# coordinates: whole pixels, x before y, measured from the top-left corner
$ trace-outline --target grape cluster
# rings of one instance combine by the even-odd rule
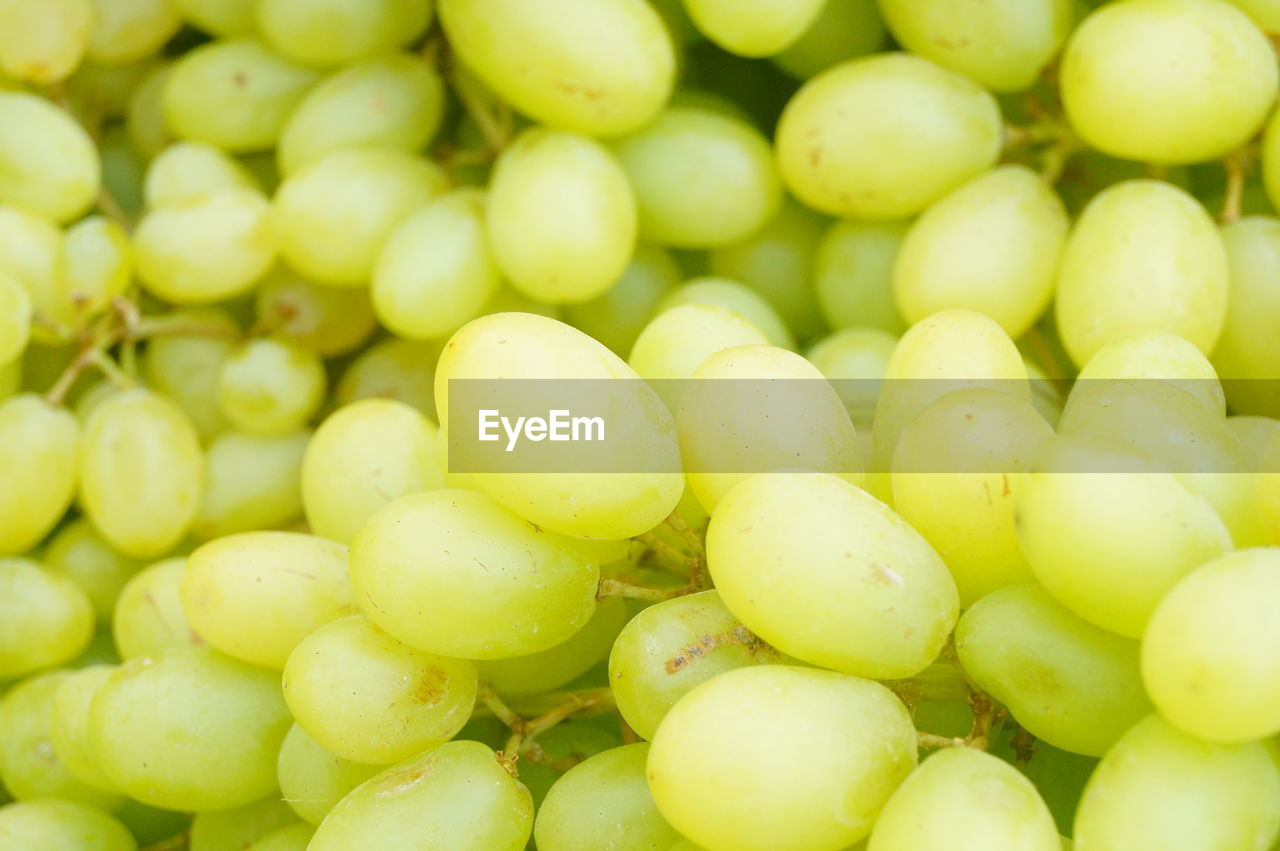
[[[1280,848],[1280,128],[1277,0],[0,0],[0,851],[1275,851]],[[603,386],[617,438],[582,465],[479,470],[457,462],[459,386],[494,379]]]

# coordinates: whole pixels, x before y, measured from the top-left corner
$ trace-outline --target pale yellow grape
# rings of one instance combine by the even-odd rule
[[[1014,497],[1021,547],[1038,581],[1063,604],[1085,620],[1120,635],[1139,639],[1155,606],[1181,578],[1201,564],[1232,549],[1231,535],[1211,505],[1154,461],[1127,448],[1087,438],[1060,438],[1045,448],[1028,480],[1021,482]]]
[[[261,437],[228,430],[216,437],[207,448],[205,484],[199,510],[192,526],[192,535],[205,540],[240,532],[279,526],[301,516],[303,508],[299,482],[304,454],[311,436],[309,430],[273,437]]]
[[[712,590],[660,602],[639,613],[622,629],[609,655],[609,684],[619,711],[626,722],[641,738],[652,739],[661,721],[678,700],[699,685],[727,671],[746,666],[786,661],[783,656],[744,627],[723,604],[718,591]]]
[[[1243,12],[1220,0],[1140,0],[1094,10],[1076,29],[1064,52],[1059,79],[1066,113],[1075,131],[1092,147],[1116,157],[1165,164],[1192,163],[1222,157],[1244,144],[1261,128],[1276,98],[1278,77],[1274,56],[1266,37]]]
[[[290,266],[316,282],[333,286],[366,286],[379,253],[397,227],[446,187],[444,171],[429,161],[401,151],[370,149],[332,152],[287,177],[275,198],[275,216],[280,235],[282,257]]]
[[[783,179],[797,199],[822,212],[853,218],[892,219],[916,214],[948,192],[995,165],[1001,146],[1002,127],[999,108],[991,95],[967,79],[919,57],[892,52],[843,63],[813,78],[788,103],[779,122],[775,143]]]
[[[768,140],[746,121],[703,109],[673,105],[646,127],[617,141],[613,148],[635,190],[641,238],[658,244],[687,248],[716,248],[738,242],[766,224],[777,212],[782,200],[781,185]]]
[[[146,205],[152,209],[180,206],[203,200],[224,190],[253,189],[261,191],[261,187],[241,162],[213,145],[194,141],[181,141],[169,145],[154,158],[147,167],[144,189]]]
[[[1061,845],[1053,817],[1033,783],[1009,763],[982,751],[963,747],[944,748],[924,761],[899,787],[885,805],[875,823],[866,851],[917,851],[946,848],[950,851],[1060,851]]]
[[[1227,0],[1246,13],[1263,32],[1270,36],[1280,33],[1280,5],[1274,0]]]
[[[191,851],[244,851],[255,841],[284,826],[298,823],[289,807],[279,799],[278,793],[245,805],[222,810],[199,812],[191,819],[188,840]]]
[[[26,348],[30,338],[30,327],[33,310],[30,295],[21,283],[7,274],[0,273],[0,363],[8,363],[19,357]]]
[[[1248,459],[1250,469],[1261,470],[1268,449],[1280,425],[1280,420],[1261,416],[1236,415],[1227,417],[1227,425],[1239,439]]]
[[[18,391],[22,376],[22,358],[20,356],[7,362],[0,362],[0,403],[11,397]]]
[[[202,439],[208,440],[227,427],[227,420],[217,404],[216,393],[217,377],[222,365],[236,348],[235,340],[239,332],[234,320],[222,310],[206,308],[197,310],[176,311],[168,316],[218,334],[194,333],[190,336],[180,335],[158,337],[150,342],[142,359],[143,374],[149,386],[178,403],[187,413]]]
[[[457,851],[464,848],[491,851],[520,851],[525,848],[533,826],[534,811],[528,790],[501,767],[493,751],[476,741],[453,741],[440,746],[379,773],[349,794],[331,811],[314,836],[308,851],[352,851],[356,849],[413,848],[417,851]]]
[[[198,510],[204,475],[204,464],[197,432],[186,414],[174,402],[149,390],[137,389],[116,394],[98,405],[85,425],[79,459],[80,502],[89,519],[112,547],[127,555],[139,558],[158,556],[172,549],[187,533]]]
[[[784,348],[792,348],[796,345],[793,335],[780,315],[766,299],[738,281],[717,277],[699,277],[690,280],[665,295],[657,305],[656,312],[661,313],[682,305],[690,304],[716,306],[740,315],[765,333],[772,345]]]
[[[70,504],[77,482],[77,461],[80,430],[74,416],[66,410],[50,405],[37,395],[25,393],[0,401],[0,470],[4,471],[5,488],[0,489],[0,554],[17,554],[29,550],[57,523]]]
[[[31,94],[0,92],[0,203],[17,205],[32,213],[65,223],[80,217],[91,207],[98,194],[101,178],[101,168],[92,140],[71,116],[44,99]]]
[[[400,225],[389,238],[373,267],[371,293],[374,309],[383,326],[403,338],[418,340],[444,338],[480,314],[501,286],[502,277],[487,241],[484,193],[467,188],[443,194]]]
[[[299,533],[261,531],[229,535],[200,546],[186,561],[180,592],[183,610],[192,628],[214,647],[231,656],[264,667],[281,669],[301,640],[321,626],[355,611],[347,569],[347,548],[326,539]]]
[[[88,596],[69,578],[46,569],[36,562],[19,558],[0,558],[0,616],[0,680],[11,680],[31,672],[64,664],[79,655],[89,643],[93,630],[94,612]]]
[[[260,338],[242,344],[229,354],[220,367],[216,383],[217,402],[231,424],[246,433],[262,436],[277,436],[297,431],[311,419],[323,400],[327,380],[320,357],[278,338]]]
[[[277,765],[277,773],[281,796],[297,815],[312,825],[319,825],[328,813],[346,794],[382,769],[378,766],[352,762],[335,755],[318,743],[296,722],[289,730],[280,749]]]
[[[875,52],[884,43],[885,27],[874,0],[827,0],[817,17],[805,32],[785,50],[771,57],[773,63],[788,74],[801,79],[807,79],[842,61]]]
[[[1008,708],[1016,721],[1034,736],[1064,750],[1101,757],[1127,729],[1151,711],[1151,704],[1143,690],[1138,642],[1111,634],[1078,618],[1037,584],[1028,582],[1001,588],[977,601],[964,614],[956,628],[955,645],[965,672],[985,691]]]
[[[566,306],[564,314],[567,322],[608,347],[620,356],[626,357],[664,295],[682,280],[683,274],[673,257],[663,248],[640,242],[624,272],[605,293],[592,300]]]
[[[245,851],[306,851],[315,830],[313,826],[305,824],[295,824],[284,827],[265,835],[248,847]]]
[[[930,542],[949,567],[964,608],[994,589],[1033,578],[1017,538],[1013,492],[1025,477],[1043,445],[1054,437],[1053,430],[1028,400],[987,389],[952,392],[929,405],[903,431],[893,458],[892,484],[895,510]]]
[[[89,723],[91,745],[107,778],[131,797],[154,806],[187,810],[225,809],[254,801],[275,791],[275,758],[291,719],[280,693],[278,674],[241,663],[205,647],[177,648],[126,662],[103,684],[91,703]]]
[[[247,35],[255,32],[256,24],[253,15],[255,0],[171,0],[174,6],[180,10],[189,23],[211,34],[221,36]]]
[[[1113,340],[1101,348],[1085,363],[1078,376],[1080,380],[1103,382],[1121,379],[1143,379],[1165,382],[1194,396],[1219,415],[1226,414],[1226,398],[1213,366],[1202,351],[1177,335],[1160,331],[1139,331]]]
[[[137,851],[137,843],[126,827],[116,818],[98,809],[67,801],[55,800],[40,800],[15,803],[0,807],[0,844],[8,851],[46,851],[57,848],[75,849],[79,851]]]
[[[133,248],[127,231],[118,223],[110,219],[95,216],[80,221],[67,230],[59,262],[59,273],[66,303],[74,314],[84,317],[93,316],[107,309],[113,298],[123,294],[131,282],[135,263]]]
[[[50,735],[54,752],[61,763],[80,781],[109,792],[117,791],[102,772],[89,741],[88,714],[90,704],[98,689],[117,668],[113,665],[94,665],[72,673],[63,680],[54,695],[50,712]]]
[[[1266,851],[1280,828],[1280,770],[1262,743],[1223,745],[1204,742],[1177,730],[1154,713],[1131,728],[1101,761],[1088,782],[1075,817],[1074,842],[1078,851],[1201,851],[1212,847],[1237,851]]]
[[[893,275],[894,299],[909,324],[940,311],[955,308],[973,309],[994,319],[1014,339],[1025,333],[1050,304],[1060,257],[1068,232],[1067,211],[1050,185],[1026,166],[1012,165],[998,168],[965,184],[933,205],[910,227],[897,256]]]
[[[841,848],[866,836],[885,801],[916,764],[915,732],[905,707],[889,690],[870,681],[814,669],[769,665],[744,668],[723,674],[691,691],[666,715],[652,743],[646,768],[650,789],[660,812],[678,832],[713,851],[820,851]]]
[[[0,0],[0,71],[16,79],[40,85],[57,83],[69,77],[79,66],[89,46],[91,28],[94,15],[94,0]]]
[[[82,425],[87,422],[89,417],[102,401],[121,392],[123,388],[118,387],[108,380],[100,379],[79,395],[73,406],[73,410],[78,420]]]
[[[254,11],[258,27],[266,41],[284,56],[303,65],[324,67],[341,65],[375,56],[392,48],[414,42],[429,25],[433,15],[433,0],[258,0]]]
[[[824,319],[833,329],[873,327],[899,335],[906,327],[893,296],[892,285],[896,258],[909,227],[907,223],[866,223],[850,221],[837,221],[828,228],[817,247],[814,259],[814,288]]]
[[[288,174],[331,152],[342,149],[372,147],[415,152],[426,146],[440,125],[444,106],[444,90],[437,72],[419,56],[397,52],[348,67],[327,78],[310,91],[289,117],[281,134],[277,151],[281,172]]]
[[[1263,472],[1257,477],[1256,486],[1259,519],[1270,544],[1280,544],[1280,437],[1273,436],[1266,447],[1257,468]]]
[[[685,0],[685,7],[692,21],[707,38],[729,52],[748,57],[765,57],[779,53],[796,42],[816,20],[824,5],[824,0],[747,0],[741,3],[730,0]]]
[[[847,673],[878,678],[905,678],[921,671],[938,655],[959,613],[957,589],[942,560],[916,531],[879,501],[837,476],[809,473],[761,473],[738,485],[718,503],[707,534],[707,562],[725,604],[749,629],[780,650],[805,661]]]
[[[1226,318],[1221,336],[1212,354],[1213,365],[1224,380],[1224,388],[1233,410],[1275,416],[1280,414],[1280,386],[1276,381],[1280,376],[1280,339],[1272,331],[1280,320],[1280,295],[1271,283],[1280,272],[1280,220],[1271,217],[1253,216],[1223,226],[1221,232],[1229,263],[1230,276]],[[1265,173],[1274,174],[1272,166]]]
[[[386,398],[402,402],[429,416],[435,415],[434,388],[434,373],[440,345],[402,340],[392,337],[368,347],[354,360],[339,380],[335,393],[335,401],[341,406],[366,398]]]
[[[657,385],[658,392],[673,404],[696,368],[711,355],[718,351],[737,346],[771,344],[765,333],[740,314],[715,305],[689,304],[658,313],[642,330],[632,348],[628,362],[638,375],[647,380],[668,380]]]
[[[119,596],[112,620],[114,642],[122,659],[127,660],[142,656],[154,656],[169,648],[203,644],[204,642],[189,625],[181,605],[180,588],[185,568],[185,558],[172,558],[151,565],[138,573],[125,585]]]
[[[106,118],[124,118],[134,90],[162,63],[158,57],[151,57],[139,61],[117,66],[107,66],[87,61],[67,82],[67,96],[76,115],[96,114]],[[123,128],[115,127],[113,135],[117,141],[126,138],[120,132]],[[99,140],[100,150],[110,147],[105,138]],[[111,170],[104,164],[104,172]]]
[[[171,0],[93,0],[92,26],[87,54],[90,61],[106,66],[124,65],[141,60],[158,52],[181,27],[182,17]]]
[[[144,159],[155,156],[174,140],[165,118],[163,103],[168,81],[172,73],[172,64],[164,64],[155,68],[138,86],[131,94],[125,117],[125,130],[132,149]]]
[[[585,301],[603,294],[624,271],[635,248],[637,227],[636,199],[622,167],[608,149],[593,140],[574,134],[535,128],[524,132],[504,151],[495,168],[488,196],[486,223],[492,258],[517,290],[537,300],[555,304]]]
[[[474,491],[438,490],[400,497],[371,516],[352,543],[350,570],[357,603],[368,618],[393,636],[418,649],[458,658],[497,659],[526,655],[555,647],[583,627],[594,613],[599,570],[574,541],[511,514],[486,495]]]
[[[125,584],[142,566],[139,562],[114,551],[86,519],[81,518],[61,527],[47,544],[42,557],[45,564],[53,571],[69,578],[81,588],[92,602],[96,617],[103,622],[109,621],[117,599]]]
[[[1280,733],[1280,630],[1269,614],[1268,602],[1274,600],[1280,585],[1280,549],[1258,547],[1229,554],[1199,568],[1176,585],[1159,604],[1144,633],[1142,648],[1143,681],[1162,715],[1174,725],[1200,738],[1217,742],[1246,742]]]
[[[865,461],[870,458],[871,450],[873,415],[893,351],[898,341],[895,335],[878,328],[865,327],[842,329],[822,339],[809,350],[806,357],[833,385],[843,401],[858,432],[859,456]]]
[[[1168,183],[1134,179],[1110,186],[1088,204],[1067,241],[1059,270],[1056,318],[1062,341],[1074,361],[1081,366],[1108,342],[1135,331],[1156,330],[1177,334],[1207,354],[1213,350],[1223,327],[1227,311],[1228,260],[1223,241],[1208,214],[1194,198]]]
[[[255,306],[259,321],[272,325],[276,334],[326,357],[342,354],[358,347],[374,333],[377,323],[368,293],[362,290],[325,287],[312,283],[282,265],[268,275],[256,289]]]
[[[32,313],[42,313],[60,321],[70,321],[59,274],[59,259],[64,247],[64,235],[62,230],[44,216],[29,212],[19,207],[0,204],[0,273],[26,288]],[[43,329],[32,326],[28,332],[31,340],[52,345],[64,342]]]
[[[264,150],[275,145],[292,110],[317,80],[319,75],[284,59],[255,39],[232,39],[203,45],[187,53],[173,65],[163,88],[163,113],[170,131],[179,138],[205,142],[236,153]]]
[[[548,126],[600,136],[615,136],[637,129],[655,118],[672,91],[677,60],[671,38],[658,13],[648,4],[626,0],[544,0],[535,6],[523,0],[440,0],[439,14],[452,48],[484,82],[519,111]]]

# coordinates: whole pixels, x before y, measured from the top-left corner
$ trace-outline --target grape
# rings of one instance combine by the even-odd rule
[[[264,338],[248,341],[231,352],[222,364],[217,377],[216,390],[218,403],[231,425],[249,434],[267,437],[283,435],[298,431],[314,416],[324,398],[326,377],[320,357],[279,339]]]
[[[916,764],[915,732],[905,707],[885,688],[869,681],[820,670],[771,665],[732,670],[697,687],[677,703],[664,719],[651,746],[647,768],[650,789],[660,812],[681,834],[714,851],[773,851],[777,849],[835,849],[864,838],[885,801]]]
[[[22,358],[20,356],[7,362],[0,362],[0,403],[12,397],[18,390],[22,375]]]
[[[11,804],[0,808],[0,842],[9,851],[46,851],[57,848],[73,848],[79,851],[137,851],[137,843],[126,828],[115,818],[99,810],[67,801],[43,800]]]
[[[5,487],[0,490],[0,554],[21,553],[31,548],[54,526],[70,504],[77,482],[76,464],[79,428],[73,414],[47,403],[38,395],[23,393],[0,402],[0,468],[5,471]]]
[[[892,284],[897,255],[908,229],[904,223],[871,223],[837,221],[827,229],[817,247],[814,259],[814,287],[823,316],[832,328],[874,327],[896,335],[907,328],[892,294]]]
[[[258,27],[267,41],[284,56],[303,65],[316,66],[334,66],[372,57],[392,48],[414,42],[429,25],[433,12],[432,0],[258,0],[254,10]]]
[[[742,316],[763,332],[774,347],[793,348],[796,342],[786,324],[769,302],[749,288],[734,280],[714,277],[701,277],[692,279],[664,296],[656,308],[659,314],[678,306],[690,304],[720,307]]]
[[[981,751],[960,747],[944,749],[925,760],[898,788],[885,805],[873,829],[866,851],[918,851],[925,848],[945,848],[960,851],[1060,851],[1060,840],[1050,812],[1031,782],[1009,764]]]
[[[1023,335],[1050,304],[1059,260],[1069,225],[1062,202],[1046,182],[1024,166],[1001,167],[960,187],[930,207],[910,228],[898,253],[893,276],[894,296],[900,311],[910,324],[942,310],[964,308],[979,311],[997,321],[1012,338]]]
[[[69,115],[37,96],[21,93],[0,92],[0,204],[16,204],[30,212],[64,223],[78,218],[87,211],[98,194],[101,178],[101,168],[91,138]]]
[[[253,15],[255,0],[171,0],[174,6],[178,8],[190,24],[214,35],[225,36],[248,35],[255,31],[256,25]]]
[[[76,70],[88,49],[95,4],[94,0],[49,0],[33,3],[28,0],[3,0],[0,4],[0,72],[39,85],[47,85],[64,80]]]
[[[488,244],[485,227],[485,197],[479,190],[461,189],[441,196],[403,223],[389,238],[374,267],[371,292],[374,308],[384,327],[404,338],[422,340],[446,337],[481,314],[503,281]]]
[[[621,356],[626,357],[664,295],[679,283],[683,276],[678,265],[668,252],[656,246],[640,242],[624,272],[605,293],[591,300],[565,306],[565,320]]]
[[[893,351],[898,341],[896,336],[878,328],[847,328],[834,333],[816,343],[807,354],[806,358],[830,380],[844,403],[857,430],[860,458],[869,459],[871,455],[872,426],[873,415]]]
[[[849,673],[880,678],[909,677],[924,669],[942,648],[958,615],[957,589],[943,562],[920,535],[881,503],[844,480],[830,475],[798,473],[761,473],[740,484],[718,504],[707,534],[707,561],[725,604],[748,628],[780,650],[805,661]]]
[[[130,283],[134,269],[134,253],[128,234],[119,223],[96,216],[82,220],[67,230],[59,263],[59,272],[66,301],[72,313],[84,317],[96,315],[106,310],[114,297],[123,295]]]
[[[1082,851],[1097,849],[1101,851],[1189,851],[1212,848],[1266,851],[1280,828],[1280,770],[1262,743],[1223,745],[1204,742],[1179,731],[1154,714],[1132,727],[1102,760],[1086,787],[1075,822],[1075,844]]]
[[[740,314],[715,305],[688,304],[658,313],[642,330],[631,350],[629,365],[644,379],[688,379],[706,358],[719,351],[737,346],[768,345],[769,341],[763,332]],[[679,383],[658,384],[658,392],[673,396],[681,388]]]
[[[1246,13],[1263,32],[1270,36],[1280,30],[1280,9],[1273,0],[1227,0]]]
[[[187,141],[170,144],[153,159],[147,168],[144,190],[147,207],[154,209],[185,206],[208,198],[223,191],[249,189],[261,191],[261,187],[242,163],[216,147],[202,142]]]
[[[284,267],[277,267],[257,288],[255,303],[260,322],[272,326],[277,335],[325,357],[332,357],[358,348],[375,330],[377,323],[368,294],[362,290],[338,289],[316,285]]]
[[[78,519],[61,527],[49,541],[42,558],[51,571],[67,576],[80,587],[90,599],[97,618],[102,621],[109,621],[119,595],[126,582],[140,569],[142,563],[115,552],[86,519]]]
[[[30,326],[33,310],[30,296],[21,283],[8,275],[0,272],[0,363],[8,363],[18,358],[27,347],[30,337]]]
[[[179,29],[182,22],[181,16],[170,0],[93,0],[93,17],[87,56],[89,60],[104,66],[126,65],[151,56],[158,52]]]
[[[644,126],[655,117],[671,93],[676,71],[674,48],[661,18],[648,4],[629,0],[544,0],[535,6],[521,0],[440,0],[440,18],[451,45],[466,65],[517,110],[551,127],[601,136],[617,136]]]
[[[1280,320],[1280,300],[1270,283],[1280,271],[1280,221],[1270,217],[1255,216],[1223,226],[1221,232],[1229,263],[1230,275],[1225,325],[1217,346],[1212,353],[1213,365],[1224,380],[1224,389],[1233,409],[1239,412],[1280,415],[1280,392],[1274,379],[1280,378],[1280,339],[1271,331]]]
[[[265,799],[234,808],[197,813],[192,820],[189,835],[190,851],[245,851],[252,843],[282,827],[297,823],[296,818],[287,805],[273,795]]]
[[[122,589],[113,614],[113,632],[115,644],[123,660],[156,655],[168,648],[204,644],[203,640],[191,628],[182,609],[179,591],[185,567],[185,558],[172,558],[151,565],[138,573]]]
[[[63,233],[52,223],[43,217],[12,206],[0,205],[0,273],[24,287],[29,298],[31,313],[41,312],[58,319],[67,319],[58,266],[64,243]],[[51,344],[60,343],[38,327],[32,327],[29,332],[31,340]],[[23,307],[18,303],[16,310],[19,316]]]
[[[807,79],[843,61],[876,52],[885,40],[885,28],[874,0],[827,0],[811,25],[791,46],[771,57],[773,63],[788,74],[801,79]]]
[[[93,630],[94,617],[91,602],[84,592],[68,578],[45,569],[37,562],[18,558],[2,558],[0,562],[0,579],[4,592],[0,597],[0,680],[10,680],[31,672],[64,664],[79,655],[89,643]]]
[[[381,766],[356,763],[334,755],[317,742],[296,722],[289,730],[280,749],[277,765],[277,772],[281,793],[286,803],[300,817],[312,825],[319,825],[331,809],[351,790],[382,770]]]
[[[312,433],[306,431],[275,437],[260,437],[229,430],[216,437],[207,449],[205,485],[200,507],[192,526],[192,533],[196,538],[208,539],[256,529],[277,527],[300,516],[303,508],[299,480],[304,454]]]
[[[189,322],[194,326],[221,331],[221,335],[207,336],[201,334],[164,336],[151,341],[142,360],[143,371],[147,384],[155,390],[176,402],[187,414],[203,440],[207,440],[227,428],[227,420],[216,401],[217,378],[223,364],[236,348],[233,339],[239,331],[231,317],[221,310],[206,308],[197,310],[176,311],[168,315],[171,320]]]
[[[1250,469],[1263,469],[1263,462],[1270,444],[1280,425],[1280,420],[1259,416],[1238,415],[1227,417],[1227,425],[1239,439],[1247,457]]]
[[[586,625],[594,610],[599,570],[571,540],[514,516],[483,494],[472,491],[440,490],[401,497],[373,514],[352,542],[350,569],[357,602],[369,620],[412,647],[458,658],[497,659],[526,655],[555,647]]]
[[[440,349],[439,345],[389,338],[373,345],[364,351],[350,366],[339,381],[335,394],[337,405],[346,405],[365,398],[385,398],[402,402],[429,416],[435,416],[434,383],[435,367]]]
[[[1000,111],[993,97],[971,82],[922,58],[893,52],[843,63],[814,77],[789,102],[779,122],[776,143],[782,177],[796,198],[822,212],[853,218],[892,219],[912,215],[995,164],[1001,147]]]
[[[275,790],[275,759],[291,718],[280,694],[278,674],[249,666],[204,647],[171,648],[159,655],[136,658],[124,663],[100,688],[90,705],[89,726],[91,745],[107,778],[131,797],[156,807],[201,811],[239,806],[266,796]]]
[[[623,169],[604,146],[582,136],[536,128],[519,136],[498,160],[489,193],[486,217],[487,231],[494,261],[517,290],[532,298],[556,304],[586,301],[604,293],[625,269],[635,247],[636,201]]]
[[[1207,354],[1213,349],[1225,321],[1227,306],[1228,266],[1226,252],[1211,219],[1193,198],[1169,184],[1137,179],[1116,184],[1095,197],[1084,210],[1066,244],[1059,272],[1056,317],[1062,340],[1075,363],[1082,365],[1104,345],[1126,334],[1143,330],[1161,330],[1179,335]]]
[[[64,679],[54,695],[50,712],[50,737],[54,752],[58,759],[77,780],[108,792],[117,791],[102,772],[89,742],[88,717],[90,703],[99,688],[117,667],[110,665],[94,665],[70,674]]]
[[[1270,544],[1280,544],[1280,437],[1273,437],[1268,443],[1258,467],[1264,472],[1257,477],[1256,487],[1259,519]]]
[[[1074,33],[1065,49],[1060,74],[1063,103],[1074,130],[1091,146],[1112,156],[1174,165],[1218,158],[1242,146],[1260,129],[1276,97],[1278,76],[1273,54],[1266,39],[1244,13],[1219,0],[1142,0],[1091,12]]]
[[[744,3],[727,0],[685,0],[685,7],[690,17],[700,31],[719,46],[733,53],[749,57],[762,57],[777,54],[793,44],[814,24],[824,5],[824,0],[750,0]]]
[[[125,119],[125,132],[132,148],[143,160],[151,158],[162,151],[174,140],[165,117],[163,103],[169,79],[172,74],[172,65],[164,64],[155,68],[132,93],[127,108]]]
[[[1098,350],[1084,365],[1079,374],[1080,380],[1093,381],[1100,387],[1106,380],[1129,379],[1153,379],[1168,383],[1194,396],[1217,414],[1226,415],[1226,401],[1216,373],[1206,356],[1197,348],[1177,335],[1159,331],[1139,331],[1113,340]]]
[[[306,824],[294,824],[277,830],[260,838],[246,849],[246,851],[306,851],[316,828]]]

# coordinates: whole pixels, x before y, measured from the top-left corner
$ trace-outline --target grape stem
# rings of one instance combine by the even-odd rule
[[[692,593],[696,589],[691,585],[673,589],[648,586],[607,578],[602,578],[599,583],[597,594],[597,600],[602,600],[608,597],[620,597],[655,602],[661,602]]]
[[[184,832],[172,837],[157,842],[140,850],[142,851],[183,851],[189,847],[189,839],[188,832]]]
[[[484,137],[489,154],[495,156],[507,147],[514,132],[514,121],[510,108],[484,89],[469,73],[455,65],[451,69],[450,76],[453,88],[467,113]]]
[[[674,568],[673,572],[679,572],[682,576],[691,578],[695,566],[696,558],[691,557],[659,538],[652,532],[648,532],[634,538],[656,556],[660,566]]]
[[[514,712],[489,685],[481,683],[478,692],[478,699],[513,732],[503,749],[497,756],[504,769],[513,777],[518,777],[517,763],[521,756],[533,754],[530,758],[535,762],[546,757],[534,741],[538,736],[571,717],[594,714],[600,710],[609,711],[616,707],[609,688],[591,689],[574,692],[562,692],[539,696],[541,700],[552,698],[556,701],[551,707],[529,720]]]
[[[671,512],[663,523],[673,530],[686,542],[693,557],[689,564],[690,583],[693,589],[698,591],[705,590],[711,587],[709,579],[705,572],[706,554],[704,537],[700,535],[691,528],[677,509]]]
[[[1247,159],[1243,151],[1237,151],[1227,156],[1223,161],[1226,173],[1226,190],[1220,219],[1225,225],[1239,220],[1242,214],[1243,195],[1246,177]]]

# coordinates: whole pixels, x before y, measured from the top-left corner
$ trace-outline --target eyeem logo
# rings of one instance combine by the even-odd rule
[[[499,428],[507,438],[506,452],[513,452],[521,437],[534,442],[546,440],[557,442],[603,441],[605,437],[605,420],[601,417],[573,417],[569,410],[557,409],[550,410],[547,417],[517,417],[513,420],[500,414],[498,410],[487,409],[478,411],[478,441],[495,442],[501,439]]]

